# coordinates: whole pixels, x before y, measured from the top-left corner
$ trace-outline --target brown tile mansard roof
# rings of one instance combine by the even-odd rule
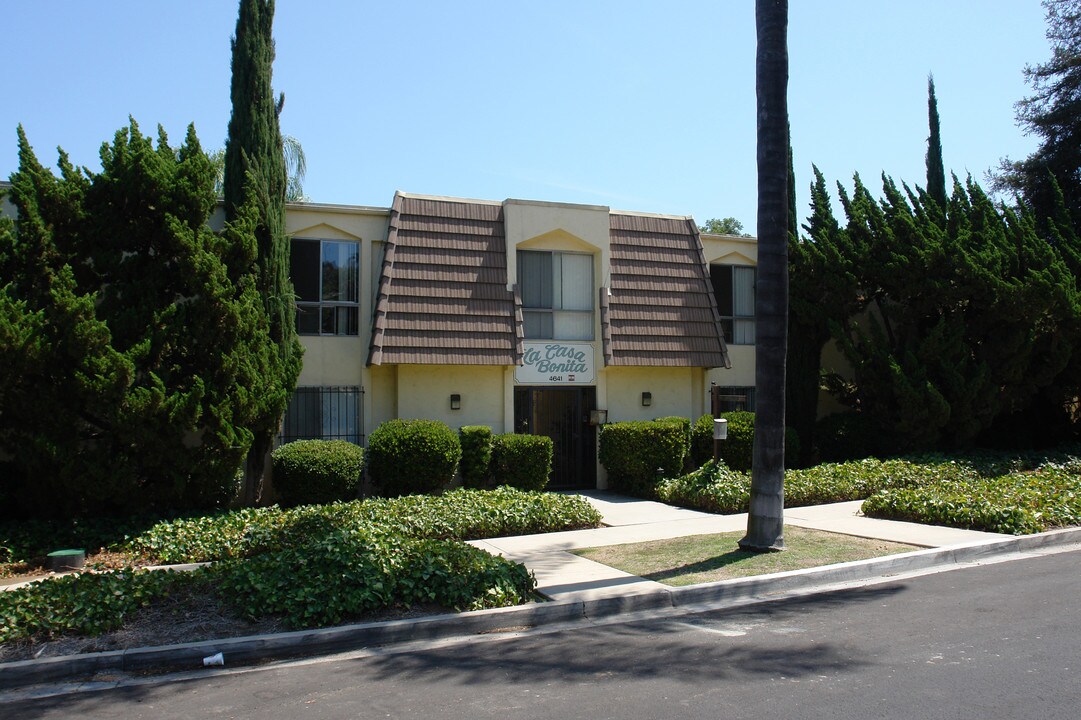
[[[516,287],[508,283],[503,205],[497,202],[396,194],[391,210],[389,230],[374,316],[368,364],[519,365],[523,354],[522,302]],[[696,224],[689,218],[610,212],[610,286],[600,289],[601,337],[605,366],[731,367]]]
[[[731,367],[697,227],[691,218],[644,215],[612,212],[610,216],[610,293],[601,289],[602,339],[606,365],[643,366]]]
[[[392,205],[388,238],[377,299],[368,364],[518,365],[522,354],[520,311],[516,314],[514,294],[507,289],[506,251],[501,203],[397,194]]]

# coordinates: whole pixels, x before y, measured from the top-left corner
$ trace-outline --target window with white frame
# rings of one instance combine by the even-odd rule
[[[755,267],[734,265],[712,264],[710,268],[714,292],[726,339],[729,344],[740,345],[755,345],[755,293],[756,271]]]
[[[359,328],[359,242],[310,239],[294,239],[291,244],[290,273],[297,299],[297,333],[303,335],[357,335]]]
[[[519,251],[517,255],[518,282],[523,304],[524,333],[526,339],[589,340],[594,338],[593,271],[593,255],[565,252]]]

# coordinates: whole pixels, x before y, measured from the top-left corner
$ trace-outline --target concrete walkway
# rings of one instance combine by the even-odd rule
[[[575,549],[642,542],[694,535],[740,531],[746,528],[747,514],[717,515],[596,491],[582,493],[603,516],[604,528],[538,535],[509,537],[472,541],[472,545],[522,563],[536,574],[539,593],[554,600],[590,600],[663,589],[661,584],[573,555]],[[928,548],[1009,538],[1013,536],[864,517],[859,512],[861,500],[833,504],[785,509],[785,522],[790,525],[863,537],[910,544]]]

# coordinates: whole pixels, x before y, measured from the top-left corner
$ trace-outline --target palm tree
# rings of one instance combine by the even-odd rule
[[[292,135],[282,135],[283,151],[287,173],[286,202],[309,202],[309,198],[303,193],[303,180],[306,174],[306,156],[299,140]],[[215,191],[220,198],[224,193],[225,151],[223,147],[207,154],[216,168]]]
[[[788,78],[787,36],[788,0],[756,0],[757,54],[756,63],[758,196],[758,261],[756,300],[756,414],[752,466],[752,478],[747,535],[738,542],[741,549],[761,552],[783,549],[785,375],[787,342],[788,288],[787,240],[788,226],[788,115],[786,98]]]

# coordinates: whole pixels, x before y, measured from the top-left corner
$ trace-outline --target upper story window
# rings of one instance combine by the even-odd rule
[[[594,336],[593,271],[593,255],[565,252],[519,251],[517,257],[518,283],[522,298],[525,339],[591,340]]]
[[[291,244],[290,273],[297,299],[297,333],[303,335],[358,335],[359,303],[359,242],[304,239],[294,239]]]
[[[710,268],[714,292],[727,343],[738,345],[755,345],[755,290],[756,268],[748,266],[713,264]]]

